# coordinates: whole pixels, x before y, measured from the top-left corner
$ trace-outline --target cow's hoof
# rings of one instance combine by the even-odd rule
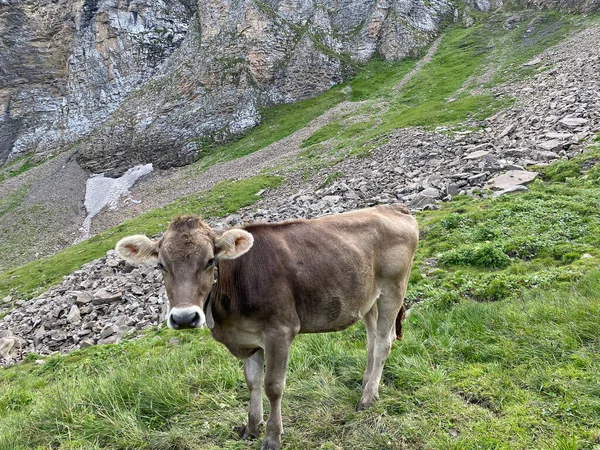
[[[368,409],[372,407],[374,403],[374,401],[369,401],[365,402],[361,401],[358,405],[357,407],[357,411],[363,411]]]
[[[280,439],[275,439],[267,437],[263,441],[261,448],[261,450],[279,450],[281,447],[281,443]]]
[[[235,428],[235,429],[242,440],[252,440],[256,439],[260,436],[260,432],[259,430],[253,431],[250,430],[247,425],[241,425]]]

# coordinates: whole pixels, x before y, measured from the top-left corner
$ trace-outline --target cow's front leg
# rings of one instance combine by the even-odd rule
[[[281,413],[281,402],[282,396],[285,386],[286,370],[289,353],[293,337],[286,337],[284,333],[278,334],[265,342],[266,371],[265,374],[265,391],[270,403],[270,411],[266,429],[266,435],[262,444],[261,450],[278,450],[281,446],[281,436],[283,432]]]
[[[260,426],[263,422],[263,413],[262,392],[264,353],[260,348],[254,355],[244,360],[244,372],[247,385],[250,391],[250,402],[247,426],[242,427],[240,434],[243,439],[248,439],[257,438],[260,433]]]

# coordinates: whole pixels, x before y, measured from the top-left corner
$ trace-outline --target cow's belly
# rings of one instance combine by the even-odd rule
[[[303,312],[300,318],[301,324],[300,333],[314,333],[339,331],[347,328],[361,319],[373,306],[382,291],[378,290],[374,294],[360,298],[356,298],[345,301],[336,297],[323,300],[319,306]]]

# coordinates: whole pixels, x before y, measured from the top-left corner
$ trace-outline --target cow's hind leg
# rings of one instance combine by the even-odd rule
[[[293,338],[293,334],[283,331],[274,334],[265,341],[265,355],[266,361],[265,382],[265,391],[270,403],[270,409],[269,416],[266,427],[266,434],[262,444],[261,450],[278,450],[281,446],[281,436],[283,432],[281,413],[281,402],[285,384],[287,363],[290,349]]]
[[[378,398],[378,390],[383,370],[384,364],[391,350],[392,343],[396,336],[396,320],[403,304],[404,297],[406,290],[406,281],[383,290],[377,302],[377,322],[375,334],[375,342],[373,348],[372,364],[370,372],[366,373],[366,382],[364,384],[363,394],[357,410],[363,410],[369,408]]]
[[[252,356],[244,360],[244,372],[247,385],[250,391],[250,401],[248,419],[247,425],[241,428],[240,433],[242,439],[248,439],[257,438],[260,433],[260,426],[263,422],[262,384],[263,380],[264,362],[264,353],[261,348]]]
[[[364,388],[367,382],[373,367],[373,362],[375,347],[378,313],[376,301],[370,310],[365,315],[363,318],[365,324],[367,336],[367,365],[364,373],[362,387]]]

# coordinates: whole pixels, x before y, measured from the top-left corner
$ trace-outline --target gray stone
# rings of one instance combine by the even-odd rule
[[[569,139],[573,137],[572,133],[549,132],[545,134],[545,137],[551,139],[565,140]]]
[[[106,338],[98,340],[98,344],[101,345],[115,344],[119,342],[120,342],[120,337],[116,335],[113,335]]]
[[[77,294],[75,302],[82,305],[90,303],[93,301],[93,295],[87,292],[81,292]]]
[[[338,203],[341,199],[343,197],[336,195],[330,195],[326,196],[323,196],[321,200],[326,202],[330,204],[334,204]]]
[[[551,141],[546,141],[539,143],[538,142],[538,147],[543,150],[546,151],[557,151],[563,148],[563,144],[561,141],[557,140],[549,140]]]
[[[71,309],[67,315],[66,319],[69,323],[76,324],[80,323],[81,319],[81,317],[79,309],[76,305],[72,305]]]
[[[447,187],[447,194],[454,196],[459,195],[461,186],[455,183],[450,183]]]
[[[100,339],[103,339],[116,333],[117,329],[111,324],[107,324],[101,331],[99,335]]]
[[[505,190],[515,186],[528,184],[536,178],[538,174],[537,172],[524,171],[512,170],[491,180],[486,187],[487,189],[500,190]]]
[[[474,184],[476,184],[486,180],[488,176],[488,173],[483,172],[483,173],[476,174],[469,177],[468,178],[469,183]]]
[[[491,152],[483,150],[480,150],[470,153],[463,158],[463,159],[468,160],[473,160],[482,158],[490,153]]]
[[[421,209],[429,205],[434,204],[437,199],[441,198],[441,194],[440,191],[434,188],[428,188],[416,194],[410,202],[410,207],[416,209]]]
[[[439,190],[434,188],[427,188],[420,192],[421,197],[422,196],[428,197],[432,198],[437,199],[441,197],[441,194]]]
[[[527,192],[528,190],[529,189],[525,186],[521,185],[517,185],[502,190],[500,191],[494,192],[493,197],[498,197],[509,194]]]
[[[518,124],[517,122],[514,122],[509,125],[500,133],[498,137],[501,138],[508,136],[517,128]]]
[[[529,67],[537,65],[541,63],[542,61],[542,59],[538,57],[535,58],[523,64],[524,67]]]
[[[576,128],[588,123],[587,119],[572,117],[566,117],[558,121],[569,128]]]
[[[79,344],[81,348],[86,348],[95,345],[95,341],[92,339],[86,339],[82,341]]]
[[[134,294],[138,296],[140,296],[144,294],[144,290],[139,287],[140,286],[134,285],[132,287],[131,285],[130,291]]]
[[[67,335],[65,331],[61,329],[54,329],[49,331],[49,336],[52,341],[54,341],[58,342],[63,341],[67,339]]]
[[[558,153],[551,151],[536,151],[532,152],[532,154],[536,159],[548,160],[552,160],[560,158],[560,156]]]
[[[103,288],[98,291],[94,293],[92,303],[96,305],[110,304],[111,303],[120,301],[122,298],[122,292],[111,292],[104,288]]]

